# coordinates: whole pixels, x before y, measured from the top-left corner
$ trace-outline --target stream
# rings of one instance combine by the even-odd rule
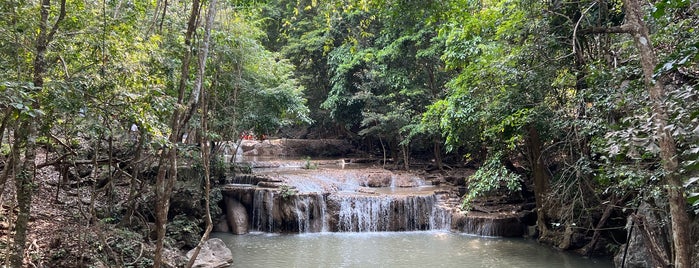
[[[221,238],[232,251],[234,260],[232,267],[567,267],[613,267],[611,260],[586,258],[537,244],[536,241],[522,238],[526,233],[525,218],[532,214],[523,206],[517,203],[501,203],[497,212],[464,214],[460,210],[460,199],[455,187],[436,184],[429,180],[410,173],[389,171],[367,165],[359,165],[343,160],[303,161],[302,159],[252,159],[253,174],[237,176],[221,189],[225,202],[226,221],[222,232],[215,233],[211,236]]]
[[[572,268],[585,267],[613,267],[611,261],[591,258],[585,258],[540,245],[534,241],[520,238],[506,238],[484,237],[441,231],[418,231],[414,232],[378,232],[362,233],[350,232],[328,233],[286,234],[254,233],[243,235],[235,235],[227,233],[215,233],[211,236],[221,238],[233,252],[234,264],[230,267],[467,267],[542,267]]]

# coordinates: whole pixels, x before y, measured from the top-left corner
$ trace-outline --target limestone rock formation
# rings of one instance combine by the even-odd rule
[[[233,262],[233,256],[230,250],[221,239],[217,238],[212,238],[207,241],[203,245],[200,252],[197,257],[193,266],[193,267],[198,268],[221,268],[230,266]],[[186,254],[187,258],[191,258],[195,250],[191,250]]]
[[[645,202],[642,202],[635,215],[629,216],[627,220],[627,231],[631,231],[630,238],[626,245],[625,243],[614,258],[615,266],[620,267],[642,268],[651,267],[661,267],[660,263],[656,263],[657,259],[652,257],[659,254],[660,259],[669,260],[670,245],[666,242],[670,240],[669,229],[668,225],[663,223],[662,219],[667,218],[659,213],[667,213],[651,209],[652,206]],[[653,246],[657,249],[654,253],[651,249],[653,240],[659,243]]]
[[[248,218],[248,214],[246,209],[238,200],[230,198],[225,198],[225,200],[227,211],[226,215],[228,224],[232,233],[237,234],[244,234],[249,231]]]

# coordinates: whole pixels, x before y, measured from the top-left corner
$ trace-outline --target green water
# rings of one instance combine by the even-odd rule
[[[281,234],[272,234],[262,233],[243,235],[235,235],[224,233],[217,233],[212,236],[220,238],[233,250],[234,264],[230,267],[452,267],[537,267],[564,267],[568,268],[587,267],[613,267],[612,263],[607,260],[585,258],[540,245],[533,241],[521,239],[476,237],[463,234],[437,231],[422,232],[339,233]]]

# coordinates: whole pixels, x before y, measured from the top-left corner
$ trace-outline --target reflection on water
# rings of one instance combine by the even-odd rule
[[[216,233],[211,236],[223,239],[233,252],[234,260],[233,267],[475,267],[564,267],[568,268],[587,267],[612,267],[611,261],[583,258],[542,246],[531,240],[496,238],[486,238],[446,232],[430,231],[428,232],[388,232],[366,233],[320,233],[285,235],[261,233],[245,235],[233,235],[225,233]]]

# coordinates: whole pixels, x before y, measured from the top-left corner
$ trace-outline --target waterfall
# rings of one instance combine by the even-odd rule
[[[287,172],[283,174],[268,173],[236,176],[234,183],[226,186],[223,194],[241,204],[237,210],[247,214],[248,231],[268,232],[272,233],[349,232],[416,231],[425,230],[452,230],[452,207],[447,201],[451,195],[447,192],[437,192],[434,186],[426,185],[424,180],[416,176],[401,174],[391,174],[385,171],[329,170],[313,171],[301,170]],[[242,218],[238,216],[231,219]]]
[[[483,236],[521,237],[527,233],[526,225],[521,222],[519,218],[515,215],[506,216],[502,215],[491,215],[479,213],[468,213],[470,214],[461,219],[457,225],[461,225],[461,232]]]
[[[320,232],[328,232],[328,222],[326,217],[327,209],[325,198],[322,194],[312,193],[313,194],[298,195],[293,198],[293,210],[295,215],[299,233]]]
[[[266,189],[255,189],[254,193],[252,215],[252,226],[253,230],[261,231],[266,232],[274,232],[274,197],[275,199],[274,191],[270,191]]]
[[[241,174],[233,177],[230,181],[230,183],[235,184],[254,185],[258,183],[258,182],[262,180],[258,177],[254,175],[248,174]]]
[[[387,226],[386,222],[388,217],[385,213],[390,206],[390,200],[386,198],[349,195],[344,195],[339,197],[339,213],[338,230],[344,232],[372,232],[379,231],[378,226]]]
[[[294,210],[296,215],[299,233],[305,233],[309,232],[310,226],[311,225],[310,220],[310,213],[311,209],[309,207],[309,198],[295,198],[294,201],[295,208]]]
[[[432,211],[432,214],[430,218],[430,230],[443,230],[447,231],[451,229],[452,223],[452,212],[448,209],[440,205],[436,205]]]
[[[321,221],[321,232],[329,232],[329,226],[327,216],[327,202],[325,196],[321,194],[318,194],[320,206]]]
[[[409,231],[443,229],[450,229],[451,218],[450,213],[439,206],[435,195],[396,196],[388,195],[375,196],[361,195],[345,195],[336,196],[339,208],[338,223],[338,231],[345,232],[367,232],[390,231]]]

